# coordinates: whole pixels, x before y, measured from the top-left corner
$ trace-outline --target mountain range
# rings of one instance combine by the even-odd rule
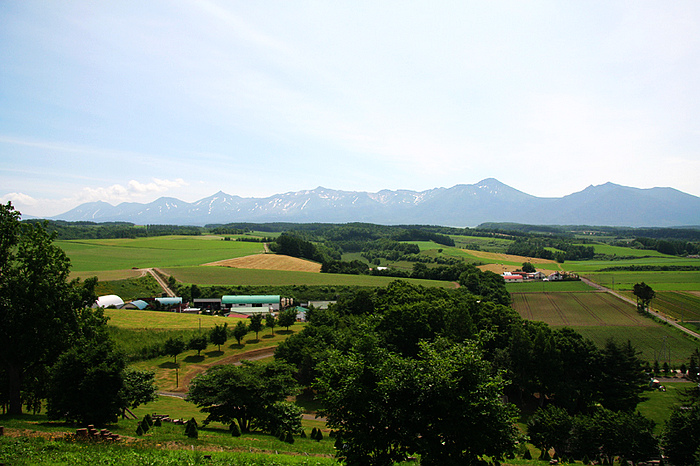
[[[558,198],[547,198],[530,195],[508,186],[493,178],[488,178],[474,184],[462,184],[449,188],[437,188],[424,191],[396,190],[383,190],[376,193],[334,190],[321,187],[315,189],[274,195],[266,198],[245,198],[220,192],[190,204],[174,198],[162,197],[150,203],[122,203],[116,206],[101,201],[86,203],[51,219],[57,220],[106,222],[121,221],[144,225],[149,224],[205,225],[241,222],[284,222],[305,223],[314,222],[333,223],[364,222],[382,224],[421,224],[451,226],[474,226],[486,222],[507,222],[550,225],[584,225],[641,227],[700,226],[700,198],[671,188],[658,188],[642,189],[609,183],[588,187],[581,191]]]

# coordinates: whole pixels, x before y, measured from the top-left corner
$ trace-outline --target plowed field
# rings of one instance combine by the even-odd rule
[[[218,266],[249,269],[270,270],[291,271],[314,272],[320,272],[321,264],[306,260],[289,256],[272,254],[258,254],[248,256],[208,263],[203,265],[210,266]]]

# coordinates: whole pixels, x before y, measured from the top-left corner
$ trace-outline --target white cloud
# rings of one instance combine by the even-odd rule
[[[0,198],[1,203],[11,202],[22,213],[40,217],[50,217],[67,211],[83,203],[101,201],[116,204],[123,202],[151,202],[155,195],[164,193],[170,190],[188,186],[187,182],[180,178],[172,180],[153,178],[151,182],[145,183],[135,180],[130,180],[126,185],[116,184],[106,187],[86,187],[74,195],[60,199],[37,199],[24,193],[8,193]]]

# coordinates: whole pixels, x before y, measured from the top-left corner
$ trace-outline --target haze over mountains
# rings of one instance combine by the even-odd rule
[[[245,198],[220,192],[191,204],[174,198],[162,197],[151,203],[122,203],[116,206],[101,201],[83,204],[65,213],[51,218],[56,220],[101,222],[122,221],[138,224],[167,224],[190,225],[222,224],[237,222],[322,222],[331,223],[364,222],[383,224],[426,224],[450,226],[474,226],[486,222],[508,222],[536,224],[630,226],[700,226],[700,198],[671,188],[640,189],[609,183],[589,187],[581,191],[559,198],[543,198],[530,195],[508,186],[490,177],[474,184],[462,184],[449,188],[437,188],[419,192],[407,190],[385,190],[375,193],[333,190],[321,187],[311,190],[285,193],[263,198]]]

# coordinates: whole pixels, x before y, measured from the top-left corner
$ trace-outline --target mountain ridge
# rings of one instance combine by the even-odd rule
[[[641,227],[687,226],[700,224],[700,198],[668,187],[658,187],[644,189],[624,186],[609,182],[560,197],[537,197],[515,189],[492,177],[473,184],[459,184],[449,188],[440,187],[421,191],[387,189],[376,192],[334,190],[320,186],[314,189],[276,194],[265,198],[246,198],[221,191],[191,203],[170,197],[162,197],[150,203],[124,202],[114,206],[103,201],[85,203],[64,213],[50,218],[55,220],[104,222],[123,221],[139,224],[164,224],[199,225],[244,222],[313,222],[334,223],[365,222],[381,224],[427,224],[451,226],[473,226],[487,222],[507,222],[548,225],[576,224]]]

